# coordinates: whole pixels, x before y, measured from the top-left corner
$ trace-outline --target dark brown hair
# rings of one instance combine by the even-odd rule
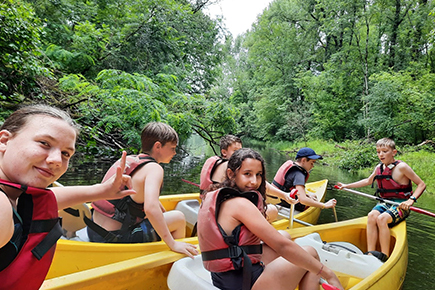
[[[78,124],[72,119],[68,113],[58,108],[46,105],[37,104],[39,105],[31,105],[23,107],[12,113],[4,122],[0,128],[0,130],[6,130],[14,134],[18,133],[27,123],[30,117],[39,115],[53,117],[64,121],[70,125],[71,127],[75,129],[77,135],[79,134],[80,128]]]
[[[263,214],[266,215],[266,211],[267,207],[265,200],[266,200],[266,178],[265,180],[266,173],[265,169],[264,160],[260,154],[254,150],[247,148],[242,148],[234,152],[234,153],[230,158],[228,162],[227,168],[231,170],[236,174],[242,165],[243,161],[249,158],[257,160],[261,162],[262,168],[262,181],[258,189],[257,189],[260,193],[263,199],[263,204],[264,210]],[[239,190],[236,185],[234,179],[230,179],[226,174],[226,179],[221,183],[216,186],[216,188],[226,187],[230,187]]]
[[[153,147],[156,142],[160,142],[164,146],[168,142],[173,142],[178,144],[178,135],[174,129],[170,125],[160,122],[151,122],[146,125],[143,129],[141,135],[141,151],[144,153],[150,153]]]
[[[239,137],[232,135],[229,134],[224,136],[220,139],[220,150],[227,150],[229,146],[230,146],[234,143],[238,143],[242,144],[242,140]]]

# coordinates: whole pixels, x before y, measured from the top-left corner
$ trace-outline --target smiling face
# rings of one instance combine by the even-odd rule
[[[230,168],[227,172],[230,178],[234,178],[236,185],[241,192],[256,190],[259,188],[263,180],[263,169],[261,161],[251,158],[247,158],[243,160],[242,164],[239,169],[237,169],[235,174]]]
[[[63,120],[48,116],[42,115],[35,115],[28,118],[27,123],[17,132],[13,134],[6,130],[0,131],[0,177],[10,181],[31,186],[45,188],[55,181],[66,172],[71,157],[75,151],[75,143],[77,135],[76,130]]]
[[[388,165],[394,162],[395,160],[394,158],[397,152],[397,150],[392,148],[388,146],[377,146],[376,149],[378,158],[384,165]]]

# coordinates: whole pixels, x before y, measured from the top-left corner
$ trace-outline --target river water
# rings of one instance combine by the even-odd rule
[[[403,289],[407,290],[422,289],[435,289],[435,218],[413,212],[407,220],[407,231],[409,247],[408,269]],[[201,141],[200,137],[194,137],[179,149],[171,163],[163,165],[165,172],[164,184],[162,194],[170,194],[196,192],[198,188],[182,180],[184,179],[199,184],[199,176],[202,165],[207,158],[214,154],[211,148]],[[73,158],[68,171],[59,181],[65,185],[89,184],[100,182],[106,171],[117,158],[97,158],[90,161],[78,156]],[[373,200],[342,191],[328,190],[325,199],[337,198],[336,212],[339,220],[346,220],[366,215],[375,204]],[[338,181],[345,183],[357,181],[367,176],[356,175],[327,165],[327,158],[317,163],[311,174],[309,181],[328,179],[331,186]],[[271,181],[279,166],[288,159],[293,159],[295,154],[288,156],[272,149],[256,147],[256,150],[261,153],[266,163],[267,179]],[[435,198],[432,193],[425,192],[415,206],[423,208],[430,211],[435,212]],[[334,216],[332,210],[322,210],[319,220],[319,224],[334,222]],[[367,193],[372,194],[374,190],[368,187],[357,190]],[[248,146],[245,141],[244,147]]]

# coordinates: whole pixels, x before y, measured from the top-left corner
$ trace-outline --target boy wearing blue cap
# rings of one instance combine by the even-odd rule
[[[277,172],[272,183],[276,187],[282,191],[289,192],[296,188],[297,192],[297,195],[299,202],[295,207],[296,210],[301,211],[305,210],[306,208],[310,206],[322,208],[333,208],[336,204],[336,200],[332,199],[324,203],[320,202],[314,194],[307,194],[305,190],[305,184],[309,177],[309,173],[313,168],[316,161],[324,158],[320,155],[317,155],[313,149],[305,147],[298,151],[294,162],[289,160],[280,167]],[[278,205],[288,207],[290,206],[287,202],[283,201]]]

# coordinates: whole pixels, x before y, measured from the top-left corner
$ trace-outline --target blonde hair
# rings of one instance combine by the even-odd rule
[[[376,147],[389,147],[394,150],[395,148],[396,150],[395,143],[392,139],[388,138],[381,138],[383,139],[379,139],[376,144]]]

